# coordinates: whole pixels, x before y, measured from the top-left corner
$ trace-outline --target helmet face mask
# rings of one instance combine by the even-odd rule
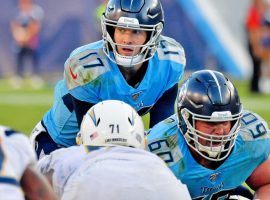
[[[220,161],[224,159],[228,156],[232,149],[234,145],[236,137],[238,136],[238,132],[240,128],[240,123],[241,115],[236,115],[227,119],[214,119],[214,122],[210,119],[206,119],[205,116],[201,117],[187,110],[181,110],[183,116],[190,116],[190,118],[183,118],[187,127],[187,131],[184,136],[189,146],[194,150],[201,156],[208,160],[213,161]],[[196,121],[201,121],[217,123],[227,122],[230,121],[232,126],[229,132],[225,135],[215,135],[206,133],[196,129]]]
[[[82,122],[80,131],[77,136],[77,140],[79,144],[87,146],[127,146],[144,149],[145,145],[144,126],[141,118],[133,108],[127,104],[123,102],[115,100],[108,100],[99,103],[90,108],[84,117]]]
[[[218,72],[207,70],[202,70],[192,74],[192,75],[182,86],[178,94],[178,102],[177,106],[178,110],[179,127],[189,147],[195,151],[204,158],[211,161],[220,161],[226,159],[230,153],[233,147],[240,128],[240,120],[242,116],[242,107],[236,90],[230,81],[220,73]],[[224,135],[211,134],[203,132],[197,129],[196,124],[199,121],[203,121],[212,124],[230,122],[230,130]]]
[[[133,67],[146,61],[153,57],[154,54],[158,45],[157,41],[162,31],[164,22],[163,15],[163,11],[160,2],[157,0],[138,0],[134,3],[133,1],[129,0],[109,0],[106,11],[102,17],[101,22],[104,44],[103,50],[109,59],[119,65],[126,67]],[[144,44],[139,45],[129,44],[120,44],[115,42],[114,36],[114,32],[115,28],[122,28],[142,31],[146,31],[147,35],[147,38]],[[139,54],[127,56],[120,55],[117,50],[120,46],[126,46],[131,49],[140,48]]]

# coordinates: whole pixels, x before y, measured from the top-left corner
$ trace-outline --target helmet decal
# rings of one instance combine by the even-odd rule
[[[214,72],[210,70],[207,70],[211,75],[216,83],[216,85],[218,89],[220,100],[222,101],[221,91],[219,82]]]

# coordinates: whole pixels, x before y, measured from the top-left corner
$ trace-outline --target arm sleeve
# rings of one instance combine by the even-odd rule
[[[79,128],[80,127],[83,117],[86,113],[94,104],[82,101],[79,100],[72,96],[71,95],[72,100],[72,104],[73,104],[76,115],[77,120],[78,124]]]
[[[159,122],[167,118],[173,114],[174,114],[174,105],[177,94],[178,86],[178,84],[175,84],[175,85],[164,93],[161,98],[157,101],[153,107],[150,112],[150,128],[152,127]]]
[[[60,197],[62,196],[65,186],[69,178],[73,173],[83,162],[84,158],[86,155],[83,151],[83,147],[73,146],[72,147],[59,149],[53,152],[49,155],[44,156],[43,158],[38,161],[38,169],[41,173],[45,174],[51,171],[52,170],[53,171],[52,178],[52,182],[53,188],[56,194]]]

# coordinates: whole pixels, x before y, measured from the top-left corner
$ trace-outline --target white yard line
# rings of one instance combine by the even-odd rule
[[[53,97],[51,95],[47,94],[17,94],[14,93],[10,94],[0,94],[0,104],[9,105],[32,105],[43,106],[52,105],[53,101]],[[269,110],[270,112],[270,105],[265,105],[266,101],[258,99],[253,100],[249,98],[242,98],[242,101],[245,109],[254,110],[255,107],[257,111],[258,110]]]
[[[3,95],[0,95],[0,104],[9,105],[23,105],[21,106],[28,105],[32,105],[43,106],[52,105],[53,99],[54,98],[50,95],[40,94],[7,94]]]

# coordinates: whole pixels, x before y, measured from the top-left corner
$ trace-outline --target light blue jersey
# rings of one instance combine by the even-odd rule
[[[182,77],[185,65],[185,57],[183,48],[173,39],[161,36],[160,45],[153,58],[149,60],[147,71],[142,81],[137,88],[130,87],[122,75],[117,65],[109,60],[103,52],[103,40],[83,46],[73,51],[71,55],[65,63],[65,80],[58,83],[55,88],[55,94],[53,107],[47,112],[43,118],[43,122],[54,142],[66,146],[70,146],[75,145],[75,141],[76,135],[79,130],[74,109],[69,95],[73,96],[77,99],[94,104],[104,100],[112,99],[117,100],[121,100],[129,104],[142,113],[147,113],[150,109],[166,91],[178,83]]]
[[[48,132],[52,138],[56,143],[64,146],[68,146],[75,145],[75,139],[77,134],[79,130],[75,113],[71,100],[70,94],[68,92],[65,81],[61,80],[56,84],[54,92],[54,100],[53,105],[48,112],[45,113],[42,120]]]
[[[171,88],[181,80],[185,65],[185,57],[183,48],[175,40],[161,35],[159,43],[160,44],[153,58],[149,59],[146,74],[136,89],[128,84],[122,75],[117,65],[108,59],[103,52],[103,41],[98,42],[86,45],[75,50],[65,64],[65,76],[70,94],[77,99],[94,104],[104,100],[110,99],[123,101],[134,107],[137,111],[144,110],[147,112],[167,90]]]
[[[159,123],[150,130],[148,136],[148,149],[162,158],[168,165],[173,172],[183,183],[187,185],[192,198],[193,199],[217,199],[217,197],[227,197],[229,192],[242,184],[260,164],[270,157],[270,132],[266,122],[257,115],[253,113],[246,111],[243,116],[241,122],[241,128],[234,147],[231,153],[221,166],[214,170],[206,168],[201,165],[193,158],[182,134],[178,128],[178,123],[177,116],[175,115]]]

